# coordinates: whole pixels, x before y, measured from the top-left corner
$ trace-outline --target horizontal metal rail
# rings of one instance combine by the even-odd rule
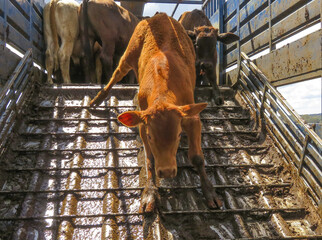
[[[108,122],[112,121],[116,121],[119,119],[115,118],[31,118],[26,120],[29,122],[54,122],[59,121],[59,122],[78,121],[88,121],[86,122],[92,121],[90,122],[97,121],[108,121]],[[203,117],[199,118],[203,121],[226,121],[224,120],[241,121],[250,120],[250,118],[248,117],[233,117],[215,118],[201,118]]]
[[[12,169],[2,169],[3,171],[12,172],[20,172],[39,171],[43,172],[54,171],[74,171],[95,170],[109,170],[113,171],[126,170],[138,170],[142,169],[143,166],[125,166],[121,167],[84,167],[62,168],[34,168]],[[210,164],[205,166],[206,170],[208,168],[270,168],[274,167],[274,164],[221,164]],[[178,166],[178,170],[179,169],[193,168],[195,167],[191,165],[187,165],[185,166]]]
[[[113,148],[109,149],[97,148],[89,148],[69,149],[13,149],[14,152],[69,152],[78,152],[99,151],[107,152],[124,151],[138,151],[144,147],[133,147],[131,148]],[[258,145],[254,146],[223,146],[205,147],[201,148],[205,151],[214,150],[230,150],[251,149],[266,149],[270,147],[271,146],[261,146]],[[179,146],[178,151],[187,150],[190,148],[186,147],[180,147]]]
[[[133,132],[39,132],[41,133],[35,132],[21,132],[20,135],[27,136],[27,137],[32,136],[32,137],[37,136],[41,137],[50,135],[53,136],[72,136],[70,137],[79,136],[83,136],[100,135],[101,137],[114,135],[112,136],[118,135],[122,136],[123,135],[135,135],[135,136],[139,133]],[[219,131],[221,130],[215,131],[217,130],[213,131],[202,131],[201,133],[205,135],[227,134],[256,134],[259,132],[257,131],[237,130],[225,130]],[[185,136],[185,134],[182,135]]]
[[[142,191],[145,189],[142,187],[134,187],[130,188],[114,188],[82,189],[72,189],[50,190],[38,190],[34,191],[30,190],[16,190],[4,191],[0,191],[0,195],[4,195],[27,194],[56,194],[60,193],[67,194],[79,193],[96,192],[112,192],[135,191]],[[291,183],[283,183],[281,184],[265,184],[243,185],[213,185],[213,189],[243,189],[247,188],[254,189],[281,188],[291,187]],[[188,190],[197,189],[201,188],[201,186],[162,186],[158,188],[161,190]]]
[[[241,54],[241,67],[238,81],[240,90],[257,114],[266,122],[266,126],[270,129],[269,133],[273,135],[273,139],[278,142],[278,146],[284,154],[287,154],[286,158],[291,160],[306,184],[310,193],[318,205],[322,198],[321,186],[322,172],[322,141],[316,133],[306,125],[299,115],[294,110],[277,90],[270,83],[266,77],[249,58],[243,51]]]
[[[268,239],[272,240],[276,239],[281,240],[289,240],[306,239],[322,239],[322,235],[300,235],[302,236],[290,237],[292,236],[288,237],[271,237],[267,238],[269,237],[249,238],[237,238],[234,240],[259,240]]]
[[[261,213],[270,213],[268,214],[276,213],[301,212],[305,212],[305,208],[256,208],[252,209],[235,209],[213,210],[205,210],[183,211],[166,211],[160,212],[161,215],[181,215],[186,214],[184,215],[209,214],[238,214]],[[22,221],[43,220],[49,219],[64,220],[69,220],[83,218],[109,218],[121,216],[142,216],[146,214],[136,212],[130,213],[110,213],[102,214],[70,215],[62,215],[44,216],[22,217],[12,217],[0,218],[0,221]]]
[[[38,105],[34,107],[36,108],[43,109],[51,109],[55,108],[60,109],[60,108],[66,110],[77,110],[88,109],[93,110],[93,111],[102,109],[107,110],[111,109],[128,108],[135,109],[138,107],[136,106],[121,105],[113,106],[95,106],[95,107],[76,105],[56,105],[58,106],[52,105]],[[210,110],[221,109],[241,109],[241,106],[233,105],[232,106],[226,105],[221,105],[223,106],[218,106],[206,107],[203,111],[207,110],[212,111]]]
[[[21,110],[24,102],[29,95],[32,89],[34,84],[31,84],[29,80],[30,78],[30,71],[32,64],[32,51],[33,50],[29,49],[21,60],[8,80],[5,85],[0,92],[0,154],[2,154],[9,135],[15,123],[16,118],[18,117]]]

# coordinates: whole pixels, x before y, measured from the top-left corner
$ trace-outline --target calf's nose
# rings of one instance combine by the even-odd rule
[[[175,177],[177,173],[177,169],[175,168],[159,168],[157,171],[157,176],[160,178],[173,178]]]

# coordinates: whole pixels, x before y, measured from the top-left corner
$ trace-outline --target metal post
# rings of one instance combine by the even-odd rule
[[[171,15],[171,17],[173,17],[179,5],[182,0],[178,0],[176,5]]]
[[[223,57],[224,51],[224,47],[223,43],[219,42],[218,41],[219,55],[219,64],[218,62],[219,70],[219,84],[217,85],[223,85],[225,82],[223,71],[223,67],[224,55]],[[224,16],[223,12],[224,8],[224,0],[218,0],[218,13],[219,21],[218,19],[219,29],[219,33],[223,33],[224,31]],[[218,80],[217,81],[218,83]]]
[[[9,29],[7,28],[9,27],[7,23],[7,1],[9,0],[4,0],[4,30],[3,49],[6,47],[7,41],[7,34]]]
[[[268,89],[268,87],[266,83],[267,82],[265,82],[263,94],[261,101],[260,112],[260,116],[261,120],[263,118],[264,106],[265,101],[266,97],[266,93]]]
[[[240,42],[240,38],[237,43],[238,56],[237,61],[237,79],[236,83],[237,83],[239,78],[240,78],[241,62],[241,57]],[[238,0],[237,13],[236,12],[237,16],[237,35],[240,36],[240,0]]]
[[[32,17],[33,13],[32,15],[33,8],[33,4],[34,0],[30,0],[30,4],[29,19],[29,38],[30,46],[31,50],[33,48],[32,29],[33,19]]]
[[[272,19],[271,4],[271,0],[268,0],[269,12],[269,51],[272,52],[270,51],[274,50],[274,48],[272,44]]]
[[[303,168],[303,166],[306,153],[309,140],[309,134],[306,134],[304,141],[304,144],[301,155],[300,163],[298,171],[298,172],[300,176]]]

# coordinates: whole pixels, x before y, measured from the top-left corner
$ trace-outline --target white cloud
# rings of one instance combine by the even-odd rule
[[[322,107],[322,87],[321,89],[322,82],[322,78],[318,78],[310,80],[289,85],[278,87],[278,90],[292,107],[294,108],[297,113],[302,114],[314,114],[321,113]]]

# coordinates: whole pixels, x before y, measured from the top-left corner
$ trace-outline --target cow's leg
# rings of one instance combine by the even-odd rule
[[[217,84],[217,79],[216,72],[215,68],[214,70],[211,69],[206,71],[206,75],[208,79],[212,86],[212,91],[213,97],[215,100],[216,105],[220,105],[224,104],[224,99],[221,95],[220,91]]]
[[[64,83],[71,83],[69,71],[70,65],[70,59],[72,54],[73,48],[73,42],[65,41],[63,40],[62,44],[59,50],[58,54],[60,66]]]
[[[94,48],[95,64],[96,79],[96,83],[101,84],[102,80],[102,70],[103,72],[100,56],[102,49],[102,48],[97,42],[94,44]]]
[[[101,84],[102,76],[102,66],[101,61],[99,55],[96,55],[95,58],[95,62],[96,78],[97,84]]]
[[[193,165],[197,170],[200,177],[202,190],[207,202],[208,207],[213,208],[218,208],[222,207],[222,202],[218,197],[206,173],[203,153],[201,147],[201,125],[200,118],[196,116],[197,117],[185,118],[182,121],[182,126],[183,130],[187,133],[189,145],[189,151],[188,153],[189,159]]]
[[[144,190],[141,196],[141,201],[140,212],[143,213],[153,213],[156,208],[156,206],[159,200],[158,190],[157,189],[155,181],[156,178],[154,162],[154,158],[150,148],[148,144],[147,139],[145,127],[144,125],[140,125],[140,135],[145,147],[146,157],[146,163],[147,179]]]
[[[54,60],[53,55],[48,48],[46,51],[46,57],[45,61],[47,73],[47,81],[49,84],[53,84],[52,73],[53,75],[54,64]]]
[[[113,57],[115,49],[115,44],[113,43],[113,39],[106,44],[104,42],[103,44],[100,57],[103,66],[103,70],[106,77],[108,80],[112,76],[113,70]]]

